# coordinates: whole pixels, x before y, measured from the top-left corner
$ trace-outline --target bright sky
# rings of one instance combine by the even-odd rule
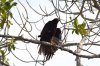
[[[74,55],[73,57],[73,55],[69,53],[64,51],[58,50],[53,57],[53,58],[46,62],[45,66],[76,66],[75,57]],[[48,13],[52,11],[53,9],[52,4],[48,1],[50,0],[28,0],[31,6],[37,11],[43,14],[43,12],[41,12],[39,5],[45,10],[45,7]],[[10,64],[12,66],[35,66],[35,62],[25,63],[21,61],[20,61],[17,59],[10,53],[7,57],[9,58]],[[30,9],[25,0],[20,0],[26,8],[28,11],[29,17],[29,21],[34,22],[40,19],[42,17],[38,15]],[[30,56],[28,52],[25,50],[21,50],[15,49],[17,50],[13,51],[16,56],[23,60],[28,61],[33,61],[33,60]],[[32,56],[36,59],[38,55],[38,49],[36,44],[28,43],[27,42],[27,49],[31,52]],[[100,62],[100,59],[89,59],[91,60],[86,59],[82,59],[82,64],[85,66],[94,66],[96,64],[96,66],[99,66],[100,64],[100,63],[96,63],[98,62]],[[44,27],[43,21],[41,21],[37,24],[36,25],[40,31],[38,31],[35,27],[33,23],[32,28],[33,29],[31,33],[34,37],[35,37],[40,34],[41,29],[42,31],[43,25]],[[17,35],[16,36],[19,34],[20,30],[20,27],[16,24],[14,22],[12,28],[11,26],[9,33],[10,31],[10,35],[15,35],[13,36]],[[20,18],[17,11],[16,7],[12,9],[12,11],[16,20],[21,24]],[[16,47],[23,49],[25,49],[26,48],[25,46],[26,44],[22,42],[18,41],[20,42],[17,42]],[[71,40],[75,42],[80,41],[80,40],[76,38],[81,38],[78,36],[74,36],[74,38],[72,38],[73,36],[73,35],[69,37],[69,40]],[[21,14],[25,14],[25,12],[22,6],[18,4],[17,6],[18,8],[21,13]],[[22,36],[23,34],[23,37],[31,39],[31,38],[27,33],[23,31],[21,34]],[[48,17],[45,19],[44,18],[44,22],[46,22],[50,20],[51,20],[56,17],[55,14],[54,16]],[[27,26],[28,28],[26,29],[30,30],[30,26],[28,23]],[[76,49],[75,47],[71,47],[71,49],[75,50]],[[39,56],[39,59],[42,59],[42,56]],[[41,66],[41,65],[37,63],[37,66]],[[61,18],[67,18],[62,15],[63,17]],[[92,49],[94,50],[95,48],[91,48],[92,51]],[[94,52],[98,52],[100,51],[96,51]]]

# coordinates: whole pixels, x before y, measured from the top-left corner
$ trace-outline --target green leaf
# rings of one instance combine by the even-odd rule
[[[5,58],[5,52],[4,51],[0,49],[0,51],[2,55],[2,59],[4,62]]]
[[[78,29],[74,31],[76,32],[75,33],[78,35],[79,35],[79,33]]]
[[[16,6],[18,4],[16,2],[12,2],[14,3],[10,6]]]
[[[73,29],[72,34],[75,32],[77,34],[79,34],[78,29],[78,19],[76,17],[73,23],[74,31]]]
[[[13,16],[13,15],[10,11],[9,14],[10,18],[14,17]]]
[[[4,24],[3,20],[0,24],[0,28],[4,29],[3,28]]]
[[[9,0],[9,2],[13,2],[13,0]]]
[[[10,5],[10,3],[9,2],[5,2],[5,4],[8,8]]]
[[[78,28],[85,29],[86,23],[83,23],[77,26],[80,27]]]
[[[15,45],[12,45],[12,49],[15,50]]]
[[[77,29],[78,27],[78,21],[76,17],[73,24],[73,27]]]
[[[5,0],[1,0],[2,3],[5,3],[7,1]]]
[[[14,46],[15,42],[15,39],[13,37],[8,43],[8,51],[11,51],[12,49],[15,50],[15,44]]]
[[[9,29],[12,24],[11,21],[8,20],[7,25],[7,26]]]
[[[86,30],[84,29],[79,29],[80,34],[83,36],[87,36],[88,34]]]
[[[83,22],[82,25],[83,29],[84,27],[85,29],[86,23]]]
[[[5,2],[5,7],[4,7],[6,11],[9,11],[11,8],[10,2],[6,1],[8,2]]]
[[[8,51],[11,51],[11,44],[8,44]]]
[[[5,11],[3,10],[1,15],[2,19],[6,19],[7,15]]]
[[[72,31],[72,35],[75,31],[75,30],[74,28]]]

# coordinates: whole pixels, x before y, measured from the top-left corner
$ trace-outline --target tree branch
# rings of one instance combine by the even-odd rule
[[[80,55],[74,52],[73,51],[63,47],[66,46],[71,46],[75,45],[78,46],[76,45],[80,43],[71,43],[73,44],[69,43],[71,44],[66,45],[68,44],[61,46],[56,45],[58,46],[54,46],[56,47],[64,51],[66,51],[76,56],[84,58],[89,58],[87,59],[94,58],[100,58],[100,54],[96,55],[97,54],[93,55]],[[18,40],[25,42],[30,42],[36,44],[42,44],[52,46],[54,45],[51,45],[50,43],[42,41],[29,39],[25,38],[24,38],[21,36],[12,36],[4,35],[0,34],[0,37],[6,38],[4,37],[9,38],[15,38],[16,42]],[[87,45],[92,45],[90,44],[84,44]],[[96,43],[95,45],[97,45]]]

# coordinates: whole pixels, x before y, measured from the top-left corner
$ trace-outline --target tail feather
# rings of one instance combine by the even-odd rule
[[[40,45],[39,50],[38,54],[39,52],[39,54],[43,54],[46,60],[49,60],[51,57],[52,59],[52,57],[57,50],[57,47],[53,46],[44,45]],[[58,45],[59,43],[59,39],[55,38],[57,37],[52,37],[51,42],[50,41],[51,45]]]
[[[52,59],[52,57],[54,54],[56,50],[56,48],[51,46],[44,45],[40,45],[39,52],[37,53],[42,54],[43,54],[46,60],[49,60],[51,57]]]

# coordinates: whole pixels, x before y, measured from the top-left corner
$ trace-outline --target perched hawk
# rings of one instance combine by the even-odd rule
[[[60,28],[57,28],[57,25],[59,21],[60,20],[56,18],[54,19],[53,20],[46,23],[41,33],[38,37],[40,37],[40,41],[45,41],[51,43],[51,45],[58,45],[60,40],[61,40],[61,32]],[[51,57],[52,59],[52,57],[57,50],[57,48],[53,46],[43,45],[41,44],[39,48],[39,49],[38,53],[41,54],[43,54],[46,60],[49,60]]]

